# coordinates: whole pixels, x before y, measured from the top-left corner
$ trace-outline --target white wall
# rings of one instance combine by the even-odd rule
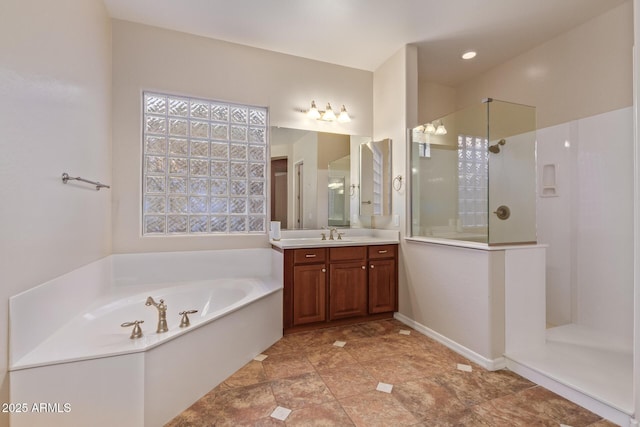
[[[573,322],[578,323],[622,343],[632,343],[633,305],[630,297],[633,293],[633,237],[630,231],[633,226],[633,120],[631,107],[622,109],[543,129],[538,132],[538,174],[545,164],[555,164],[557,172],[557,197],[538,197],[537,229],[540,243],[548,244],[547,261],[547,318],[549,323],[557,325]]]
[[[633,145],[631,108],[578,120],[578,148],[577,165],[578,197],[576,209],[577,218],[576,252],[577,312],[574,317],[577,322],[607,334],[622,337],[624,342],[630,343],[632,339],[633,317],[633,305],[631,299],[633,292],[633,239],[631,231],[633,224]]]
[[[372,73],[186,34],[122,21],[114,20],[113,25],[113,144],[114,196],[113,213],[113,249],[115,253],[125,252],[254,247],[267,246],[267,235],[251,236],[218,236],[140,237],[141,94],[142,90],[153,90],[269,107],[270,123],[273,126],[358,135],[372,135]],[[330,123],[309,119],[299,111],[309,108],[312,99],[321,107],[330,101],[334,107],[345,104],[354,119],[346,124]]]
[[[633,3],[629,1],[579,26],[464,83],[456,88],[456,110],[479,103],[481,99],[489,97],[505,101],[535,106],[537,113],[537,126],[542,128],[632,105],[632,62],[631,51],[633,40]]]
[[[10,296],[109,254],[111,250],[111,191],[104,189],[98,192],[91,187],[79,184],[62,185],[61,176],[63,172],[111,184],[111,24],[101,0],[62,0],[54,2],[41,0],[3,0],[0,10],[0,127],[2,131],[0,165],[0,199],[2,203],[0,214],[0,324],[5,325],[0,330],[0,402],[9,402],[6,370],[7,362],[7,301]],[[0,424],[5,424],[7,418],[0,418]]]
[[[577,132],[577,120],[537,130],[537,173],[539,178],[537,184],[536,218],[537,238],[540,243],[548,244],[546,255],[546,321],[551,325],[557,326],[573,322],[572,313],[576,311],[572,299],[575,286],[573,242],[576,233],[573,227],[575,214],[571,208],[575,190],[572,184],[578,147]],[[555,191],[548,198],[543,191],[543,169],[546,165],[555,169]],[[551,177],[546,179],[551,183]]]

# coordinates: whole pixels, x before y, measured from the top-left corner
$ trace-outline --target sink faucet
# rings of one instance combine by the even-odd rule
[[[334,226],[333,228],[330,228],[329,232],[330,230],[329,240],[335,240],[334,237],[334,232],[337,233],[337,230]]]
[[[159,333],[168,331],[167,323],[166,318],[166,313],[167,307],[164,303],[164,299],[159,299],[159,303],[156,303],[153,298],[149,296],[146,301],[145,305],[150,306],[152,305],[158,309],[159,320],[158,321],[157,328],[156,332]]]

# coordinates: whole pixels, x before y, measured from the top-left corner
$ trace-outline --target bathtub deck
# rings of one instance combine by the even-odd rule
[[[129,295],[121,289],[114,291],[110,297],[105,297],[92,308],[78,315],[18,360],[12,361],[10,370],[17,370],[63,363],[75,362],[123,355],[147,351],[216,320],[232,311],[278,291],[282,288],[281,284],[269,278],[235,278],[189,283],[167,287],[145,286],[141,288],[135,287],[136,294]],[[148,294],[156,295],[160,292],[168,290],[173,291],[187,288],[202,289],[203,284],[213,289],[221,286],[234,287],[234,283],[240,286],[244,283],[252,283],[251,292],[241,299],[233,302],[230,306],[201,318],[196,315],[191,315],[191,327],[180,329],[178,311],[175,307],[168,314],[169,331],[158,334],[155,330],[158,315],[155,309],[144,306],[143,302]],[[131,328],[122,328],[119,324],[134,320],[144,320],[142,338],[130,339]],[[134,313],[112,314],[121,305],[131,305],[131,301],[137,301]],[[170,305],[174,302],[170,293],[166,301]]]

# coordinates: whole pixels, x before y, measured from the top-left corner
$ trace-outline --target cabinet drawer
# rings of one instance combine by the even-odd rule
[[[294,264],[317,263],[321,263],[326,261],[326,252],[325,248],[310,248],[306,249],[294,249]]]
[[[362,260],[366,258],[366,246],[350,246],[348,247],[335,247],[329,248],[329,257],[330,261]]]
[[[397,245],[378,245],[368,246],[368,258],[371,259],[392,258],[396,257]]]

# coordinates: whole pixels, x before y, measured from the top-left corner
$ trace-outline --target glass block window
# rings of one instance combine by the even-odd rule
[[[266,216],[267,126],[268,117],[266,108],[156,93],[144,92],[143,97],[143,192],[142,227],[144,235],[266,233]]]
[[[487,138],[459,135],[457,151],[458,159],[458,216],[461,220],[463,227],[487,227],[488,185],[488,142]]]

